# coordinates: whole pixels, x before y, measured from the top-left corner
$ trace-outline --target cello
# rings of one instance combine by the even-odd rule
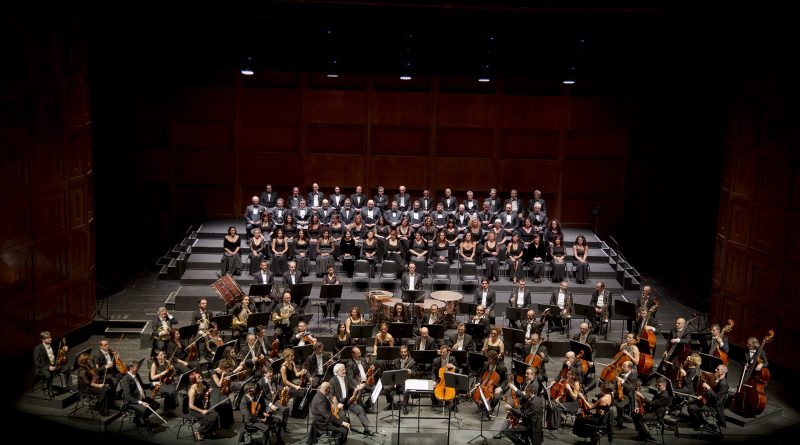
[[[434,389],[434,394],[437,399],[443,401],[449,401],[455,399],[455,388],[450,388],[445,386],[445,379],[444,375],[446,372],[451,373],[455,371],[455,365],[451,363],[446,363],[448,365],[440,367],[438,373],[439,377],[439,381],[436,385]]]
[[[709,355],[719,357],[724,365],[728,366],[728,354],[721,350],[719,346],[719,342],[714,340]],[[728,324],[722,329],[720,333],[720,337],[731,331],[734,325],[734,319],[728,319]]]
[[[480,405],[482,403],[482,399],[491,400],[495,388],[500,382],[500,375],[495,371],[485,370],[482,376],[481,382],[474,392],[473,395],[473,400]]]
[[[677,342],[672,344],[669,350],[664,352],[664,357],[659,366],[662,370],[664,375],[672,382],[677,382],[680,374],[681,365],[684,363],[691,353],[691,346],[687,343],[683,343]],[[689,325],[697,319],[697,314],[695,313],[691,319],[687,321],[683,329],[685,337],[689,334]],[[667,360],[671,357],[673,357],[673,361]]]
[[[769,330],[769,334],[764,338],[755,354],[756,360],[752,366],[748,363],[743,373],[736,393],[734,399],[733,411],[743,416],[754,416],[762,413],[766,406],[767,400],[765,392],[765,386],[771,376],[767,367],[763,367],[756,372],[756,364],[761,363],[761,354],[765,345],[774,339],[774,330]]]
[[[542,342],[541,337],[535,346],[535,347],[531,346],[531,351],[525,358],[525,364],[529,367],[537,370],[541,367],[543,363],[543,359],[538,353],[538,349]],[[518,384],[523,384],[525,379],[523,375],[517,375],[516,379]]]

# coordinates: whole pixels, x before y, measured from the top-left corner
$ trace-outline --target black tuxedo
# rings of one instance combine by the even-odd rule
[[[291,282],[292,273],[288,271],[284,273],[282,278],[283,280],[284,287],[288,287],[289,285],[294,284],[299,284],[303,282],[303,278],[301,273],[298,271],[294,271],[294,276],[295,282],[293,284],[292,281]]]
[[[388,208],[389,206],[388,195],[384,194],[382,195],[375,195],[373,198],[374,203],[376,208],[377,208],[382,211],[380,212],[385,212]]]
[[[158,402],[150,398],[148,394],[140,392],[136,384],[137,380],[143,392],[151,386],[143,384],[141,378],[138,374],[134,377],[130,373],[126,373],[124,377],[120,380],[123,401],[127,408],[132,409],[136,412],[135,420],[138,422],[140,418],[148,418],[152,412],[139,403],[143,401],[149,404],[153,411],[157,410],[161,406]]]
[[[262,275],[261,269],[253,274],[255,284],[274,284],[274,275],[272,271],[266,270],[266,281]]]
[[[403,194],[399,194],[394,195],[394,201],[396,201],[400,210],[403,211],[407,210],[412,207],[412,203],[413,204],[411,195],[407,193]]]
[[[342,419],[344,419],[344,413],[339,412],[339,417],[333,416],[331,412],[331,402],[325,394],[321,392],[316,392],[310,404],[309,413],[312,419],[312,428],[309,434],[309,443],[316,443],[318,437],[325,431],[329,430],[333,432],[336,438],[337,445],[344,445],[347,441],[348,430],[342,426]]]
[[[587,344],[591,347],[593,355],[593,360],[594,358],[594,353],[596,352],[596,348],[597,344],[596,336],[590,333],[589,332],[586,339],[585,344]],[[580,338],[581,334],[577,333],[572,336],[572,340],[574,340],[580,342]]]
[[[448,204],[448,199],[446,196],[441,198],[440,202],[441,202],[443,206],[445,211],[449,213],[455,212],[458,207],[457,199],[455,197],[451,196],[449,199],[449,203]]]
[[[415,339],[414,343],[413,350],[434,350],[438,349],[438,344],[437,340],[429,336],[425,338],[420,336]]]
[[[492,289],[488,289],[486,299],[487,304],[485,308],[487,315],[491,316],[496,302],[496,292]],[[474,304],[483,305],[482,299],[483,288],[477,288],[474,298]]]
[[[325,225],[329,224],[332,218],[333,213],[335,212],[335,208],[328,206],[330,207],[321,207],[316,210],[320,223]]]
[[[308,195],[307,202],[307,206],[312,207],[318,207],[322,206],[322,202],[325,197],[323,193],[319,192],[309,192]],[[317,202],[318,203],[314,204],[314,199],[315,195],[317,198]]]
[[[475,352],[475,343],[472,336],[469,334],[465,333],[462,341],[463,345],[463,350],[471,352]],[[458,340],[458,334],[456,334],[448,337],[449,345],[455,351],[455,345]]]
[[[422,286],[423,275],[417,271],[414,275],[414,284],[412,289],[409,285],[410,279],[410,273],[406,272],[402,274],[401,285],[401,290],[421,290],[423,285]]]
[[[345,195],[341,194],[335,195],[337,194],[331,194],[329,197],[329,203],[332,207],[336,209],[340,209],[344,204],[346,197]]]
[[[512,307],[519,307],[530,308],[531,300],[531,295],[530,290],[524,288],[523,295],[523,303],[520,307],[517,303],[518,301],[519,288],[512,290],[509,300],[509,305]]]
[[[260,204],[268,208],[275,207],[278,197],[277,193],[264,191],[260,195]]]
[[[353,194],[350,198],[352,207],[356,209],[360,209],[366,206],[367,202],[367,197],[363,193],[361,194]]]

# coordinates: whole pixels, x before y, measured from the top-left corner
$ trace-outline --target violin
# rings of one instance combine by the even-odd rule
[[[261,410],[261,406],[258,400],[254,400],[256,401],[251,402],[251,414],[254,416],[258,416],[258,414]]]
[[[367,376],[366,381],[367,385],[375,385],[374,367],[370,367],[367,372]]]
[[[507,415],[507,419],[511,428],[515,428],[519,423],[519,419],[515,416],[511,410],[508,410]],[[519,401],[516,395],[516,391],[511,391],[513,402],[512,404],[513,408],[518,409],[519,407]],[[505,396],[502,398],[503,402],[508,403],[507,398],[509,397]]]
[[[303,337],[303,341],[307,344],[313,345],[318,341],[310,334],[304,334]]]
[[[275,338],[272,342],[268,353],[269,357],[275,358],[278,357],[280,345],[280,343],[279,339]]]
[[[189,362],[197,360],[199,356],[199,352],[197,347],[195,343],[193,342],[192,342],[187,349],[187,356],[186,361],[190,361]]]
[[[120,374],[125,374],[129,371],[118,353],[114,352],[114,361],[116,368]]]
[[[714,391],[716,384],[716,378],[715,374],[707,371],[702,371],[701,375],[699,376],[696,388],[695,393],[700,402],[704,405],[708,405],[709,399],[707,393],[709,390],[705,389],[704,383],[709,385],[710,391]]]
[[[279,402],[282,406],[287,406],[289,397],[289,388],[288,386],[284,386],[281,391],[280,393],[280,397]]]
[[[638,414],[639,416],[643,416],[646,412],[646,406],[645,401],[643,396],[638,393],[640,390],[640,383],[641,382],[637,381],[634,395],[632,411],[634,414]]]

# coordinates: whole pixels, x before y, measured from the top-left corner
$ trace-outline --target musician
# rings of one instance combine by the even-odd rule
[[[334,351],[340,351],[345,347],[353,345],[353,340],[347,332],[347,328],[345,322],[339,322],[337,326],[337,332],[334,337]]]
[[[729,349],[728,338],[721,333],[721,329],[719,324],[712,324],[710,329],[711,335],[711,344],[709,348],[709,355],[716,349],[728,355]],[[716,348],[714,344],[714,343],[716,343]]]
[[[217,323],[212,321],[209,325],[209,330],[205,340],[201,344],[201,354],[210,362],[213,358],[217,348],[224,344],[224,339],[221,334]]]
[[[254,282],[261,285],[268,284],[274,288],[274,276],[273,272],[269,270],[269,263],[265,260],[261,260],[259,264],[259,270],[253,274]],[[275,302],[270,300],[269,305],[267,301],[262,301],[259,305],[259,312],[268,312],[268,306],[272,306]]]
[[[640,309],[644,308],[645,310],[649,310],[655,303],[654,299],[651,299],[652,290],[651,286],[647,285],[642,288],[642,291],[640,299],[637,303],[637,308]],[[651,315],[651,319],[655,319],[656,314],[655,312]]]
[[[283,279],[284,287],[288,288],[292,285],[299,284],[303,283],[303,277],[301,273],[297,271],[297,265],[295,261],[289,261],[288,264],[289,270],[283,275]],[[308,296],[302,296],[300,303],[297,309],[300,314],[304,313],[304,309],[308,304],[310,300]]]
[[[583,400],[589,415],[576,417],[573,429],[573,434],[580,437],[592,437],[594,443],[595,432],[594,428],[586,428],[587,424],[597,427],[605,428],[609,442],[613,442],[613,428],[608,427],[602,423],[606,415],[612,406],[613,394],[615,385],[609,381],[600,386],[600,398],[594,403],[589,403],[586,397],[583,393],[578,393],[578,397]]]
[[[283,429],[279,415],[275,413],[278,409],[279,405],[274,402],[272,396],[274,393],[263,392],[263,386],[259,386],[262,388],[262,393],[256,396],[256,387],[249,383],[245,388],[245,396],[243,397],[239,408],[243,415],[244,426],[248,429],[257,429],[263,433],[262,445],[268,445],[270,436],[268,422],[275,424],[276,436],[277,436],[276,445],[285,445]]]
[[[549,304],[553,306],[558,306],[559,310],[559,314],[551,314],[549,331],[558,330],[565,335],[569,335],[569,327],[571,316],[574,312],[574,308],[572,292],[568,290],[568,284],[565,280],[560,282],[559,289],[552,292]]]
[[[361,313],[359,308],[354,306],[350,310],[348,318],[345,321],[346,330],[348,335],[351,335],[351,325],[358,325],[365,324],[367,323]]]
[[[520,421],[516,427],[508,428],[504,428],[500,436],[506,435],[515,445],[526,445],[530,442],[533,445],[541,445],[543,441],[544,409],[544,403],[542,397],[538,397],[536,392],[530,385],[522,391],[510,382],[509,387],[516,395],[520,404],[519,408],[515,408],[508,403],[504,403],[504,407],[507,412],[515,416]],[[496,434],[495,438],[499,438]]]
[[[503,340],[500,338],[501,328],[493,325],[490,329],[490,335],[488,339],[484,342],[482,349],[482,353],[486,354],[490,351],[495,351],[498,355],[500,360],[502,360],[504,356],[504,351],[505,349]]]
[[[393,360],[391,367],[396,370],[404,369],[407,371],[406,378],[413,378],[417,373],[416,362],[410,356],[408,346],[402,345],[400,348],[400,357]],[[383,409],[386,411],[393,410],[395,406],[394,403],[394,394],[403,394],[403,400],[401,404],[404,414],[409,414],[408,403],[410,393],[404,392],[404,384],[384,387],[383,391],[388,405]]]
[[[566,365],[562,370],[550,390],[553,398],[553,402],[548,413],[548,424],[547,428],[553,430],[561,426],[566,417],[565,412],[576,412],[579,408],[578,400],[579,396],[582,392],[580,375],[575,374],[574,371],[580,372],[580,366],[574,366]],[[563,386],[563,390],[560,394],[553,394],[556,388],[555,383]],[[572,353],[572,363],[575,363],[574,353]],[[567,361],[569,361],[569,353],[567,353]],[[556,399],[557,395],[560,398]]]
[[[486,399],[490,409],[487,411],[485,405],[480,401],[478,405],[482,415],[481,420],[492,420],[491,414],[502,395],[508,388],[508,372],[499,355],[495,350],[490,350],[485,352],[487,360],[477,374],[478,378],[477,384],[480,386],[476,391],[481,391],[481,387],[494,387],[493,391]],[[495,387],[490,381],[491,376],[495,371],[499,377]]]
[[[169,361],[164,351],[159,351],[156,356],[151,365],[149,380],[159,388],[150,395],[154,400],[156,393],[164,396],[164,413],[168,415],[173,415],[175,407],[178,407],[177,394],[177,383],[178,373],[176,369]]]
[[[220,277],[227,274],[240,276],[243,267],[240,255],[241,245],[241,239],[235,226],[230,226],[228,229],[223,241],[223,255],[221,261],[221,272]]]
[[[346,198],[343,205],[339,210],[338,214],[343,224],[350,226],[354,221],[356,215],[356,211],[352,206],[352,201],[350,198]]]
[[[242,341],[245,337],[249,330],[247,326],[247,320],[250,314],[256,312],[256,307],[248,295],[245,295],[240,302],[236,303],[231,310],[232,320],[231,329],[233,338]]]
[[[283,432],[288,432],[287,424],[289,413],[289,409],[280,402],[283,385],[281,385],[281,376],[275,373],[271,366],[265,366],[261,371],[262,375],[256,383],[261,391],[261,400],[269,404],[270,410],[272,414],[272,422],[276,423],[276,431],[280,437]],[[288,395],[286,401],[288,405]]]
[[[307,326],[305,322],[301,320],[298,324],[296,333],[291,337],[290,342],[290,346],[304,346],[308,344],[313,344],[317,343],[317,339],[309,332],[307,330]]]
[[[334,193],[329,196],[329,200],[332,207],[334,207],[337,211],[343,206],[344,202],[347,197],[341,193],[341,189],[338,185],[334,187]]]
[[[475,324],[479,324],[483,326],[483,331],[476,331],[476,334],[480,334],[475,339],[476,344],[476,348],[480,346],[482,349],[483,345],[483,341],[489,333],[491,323],[490,322],[489,318],[485,315],[485,311],[483,305],[478,305],[476,308],[476,314],[471,318],[470,323]]]
[[[376,207],[382,212],[386,212],[389,206],[389,196],[385,194],[385,189],[382,185],[377,188],[377,194],[373,198]]]
[[[455,357],[450,354],[450,348],[446,345],[442,345],[439,350],[439,356],[433,359],[431,367],[431,379],[437,385],[440,381],[439,374],[440,368],[448,366],[446,365],[451,365],[457,370],[457,363]],[[441,406],[442,401],[438,400],[433,393],[431,396],[432,406]],[[458,413],[458,399],[457,396],[453,401],[454,403],[453,410]],[[449,372],[446,369],[445,372]]]
[[[388,320],[393,323],[404,323],[408,322],[410,318],[410,314],[407,313],[405,305],[403,303],[397,302],[392,308],[391,314]]]
[[[572,336],[572,340],[574,340],[587,345],[591,348],[591,352],[595,352],[597,345],[597,341],[596,336],[590,333],[589,323],[583,322],[580,326],[580,332]]]
[[[101,383],[108,384],[113,388],[115,387],[122,376],[116,366],[114,358],[115,353],[110,349],[109,340],[104,338],[99,341],[99,349],[92,351],[91,358],[96,367],[100,377],[98,379]]]
[[[201,373],[191,372],[189,375],[189,381],[191,385],[188,391],[188,407],[191,417],[201,425],[194,433],[196,441],[202,441],[204,436],[214,432],[218,426],[218,413],[209,410],[210,404],[209,405],[211,389],[205,383]]]
[[[372,231],[375,227],[378,219],[382,214],[381,210],[375,206],[375,201],[371,199],[366,201],[366,205],[362,208],[360,207],[361,214],[364,223],[368,231]]]
[[[531,302],[531,292],[525,288],[525,279],[521,277],[518,281],[518,288],[510,293],[509,304],[510,307],[519,308],[530,308]],[[520,324],[519,320],[511,320],[510,322],[512,327],[519,329],[520,328]]]
[[[438,344],[437,340],[429,336],[429,331],[427,327],[422,327],[419,331],[419,335],[414,341],[414,350],[438,350]]]
[[[489,278],[483,278],[481,282],[481,287],[476,292],[474,299],[474,303],[482,306],[486,311],[487,316],[494,317],[494,309],[496,301],[496,294],[494,290],[489,288]]]
[[[701,367],[702,363],[702,359],[699,353],[693,353],[686,358],[678,372],[678,376],[677,381],[674,386],[676,391],[685,394],[694,395],[697,385],[697,381],[702,372]]]
[[[304,362],[303,368],[309,371],[312,378],[311,377],[312,388],[317,388],[324,379],[329,365],[332,364],[332,354],[329,352],[325,352],[323,343],[318,341],[314,345],[314,352],[307,357]]]
[[[653,322],[656,322],[651,317],[646,326],[644,322],[648,320],[648,309],[640,308],[637,313],[637,317],[633,324],[631,332],[636,335],[640,335],[646,328],[650,333],[655,333],[657,329],[657,325]],[[652,352],[648,346],[648,350],[642,351],[652,356],[654,351]]]
[[[410,290],[417,291],[422,289],[423,285],[422,281],[423,279],[422,275],[417,273],[417,265],[413,262],[408,263],[408,271],[403,274],[401,280],[401,290],[405,291]]]
[[[623,428],[623,414],[632,406],[632,402],[636,388],[636,384],[638,380],[638,376],[635,364],[631,360],[627,360],[622,363],[620,371],[617,375],[615,384],[616,390],[614,398],[614,404],[617,408],[616,421],[617,428]],[[619,390],[621,386],[622,392],[622,399],[619,398]]]
[[[312,428],[308,436],[307,444],[311,445],[315,444],[318,437],[325,431],[331,431],[334,435],[336,439],[336,445],[344,445],[347,441],[347,437],[351,423],[342,420],[344,416],[341,413],[335,416],[332,414],[331,385],[329,382],[324,382],[320,386],[311,403],[310,412],[312,419]],[[335,403],[341,403],[340,401]]]
[[[538,374],[538,379],[544,384],[548,379],[545,364],[550,362],[550,358],[547,352],[547,348],[543,343],[538,333],[534,332],[526,341],[520,355],[524,358],[526,358],[530,355],[539,355],[542,365],[536,370]],[[526,359],[526,363],[530,366],[530,364]],[[533,360],[533,356],[531,356],[531,361]]]
[[[585,378],[582,367],[582,363],[581,360],[578,360],[575,353],[571,351],[567,351],[565,354],[565,360],[562,365],[562,369],[567,368],[568,373],[570,373],[577,378],[579,382],[583,382]]]
[[[153,324],[153,328],[152,337],[154,341],[152,355],[155,355],[156,350],[163,350],[166,344],[169,340],[171,326],[176,324],[179,322],[167,311],[166,307],[159,307],[157,316]]]
[[[369,430],[369,422],[365,410],[361,405],[360,399],[364,394],[364,390],[367,386],[365,382],[360,383],[356,383],[352,378],[348,376],[346,368],[343,363],[337,363],[334,367],[334,376],[329,380],[332,390],[338,401],[344,405],[345,410],[355,415],[360,421],[364,429],[364,435],[368,437],[376,434]],[[353,401],[355,391],[359,393]]]
[[[465,324],[462,322],[458,324],[456,333],[448,337],[449,345],[452,349],[452,350],[459,351],[463,350],[471,352],[475,352],[475,343],[471,335],[465,333],[466,329]]]
[[[77,375],[79,392],[94,395],[96,399],[93,408],[98,411],[101,416],[108,416],[108,407],[113,406],[114,400],[114,386],[105,385],[102,381],[103,377],[101,368],[95,366],[89,353],[82,353],[76,358],[76,362],[79,366]]]
[[[153,384],[145,386],[138,374],[139,366],[139,362],[134,361],[127,364],[128,373],[121,379],[120,384],[123,396],[124,405],[123,409],[132,409],[134,412],[134,423],[139,427],[146,427],[149,432],[153,428],[148,419],[152,412],[160,407],[160,404],[145,393],[145,389],[151,388]]]
[[[745,354],[745,360],[742,364],[749,367],[755,366],[755,371],[759,371],[763,368],[769,366],[766,353],[762,348],[760,355],[757,358],[755,355],[760,346],[759,340],[755,337],[750,337],[747,341],[748,350]],[[760,363],[757,362],[760,358]]]
[[[676,345],[689,345],[690,341],[690,331],[686,321],[684,318],[678,318],[673,329],[670,330],[671,337],[664,353],[664,360],[670,361],[674,359],[680,349],[682,349]],[[672,354],[669,353],[672,348]]]
[[[525,334],[525,340],[529,340],[533,334],[540,333],[542,330],[542,326],[539,321],[535,317],[535,312],[533,309],[529,309],[526,313],[526,319],[521,321],[520,320],[519,328],[523,330]]]
[[[625,353],[630,359],[634,364],[638,364],[640,360],[640,353],[639,349],[637,345],[638,341],[636,335],[630,331],[626,336],[625,342],[620,345],[620,351]]]
[[[327,298],[325,305],[321,306],[323,314],[323,318],[327,318],[331,308],[332,308],[333,316],[338,319],[341,305],[341,298]],[[329,264],[327,267],[326,275],[324,275],[322,285],[337,285],[342,284],[335,272],[335,268],[333,264]]]
[[[291,316],[296,312],[296,306],[291,301],[291,292],[285,291],[282,296],[282,303],[273,308],[272,321],[276,324],[274,334],[280,341],[282,348],[289,344],[292,333],[291,329],[289,328]]]
[[[533,198],[529,200],[529,204],[528,206],[529,212],[534,212],[535,204],[539,203],[541,211],[546,211],[546,206],[545,199],[541,197],[542,194],[540,190],[534,190],[533,194]]]
[[[307,371],[305,370],[298,370],[297,366],[294,361],[295,354],[291,348],[286,348],[283,352],[284,361],[281,366],[280,371],[282,385],[290,388],[290,393],[293,398],[297,397],[298,395],[302,397],[305,391],[301,386],[294,382],[294,380],[298,379],[304,375]]]
[[[388,325],[385,323],[381,323],[379,327],[379,331],[376,335],[374,341],[373,356],[377,356],[377,351],[379,346],[389,346],[393,347],[395,344],[395,340],[392,335],[388,333]]]
[[[655,440],[644,425],[645,422],[655,420],[661,421],[666,414],[669,407],[672,403],[672,398],[667,390],[667,378],[659,377],[656,383],[657,392],[650,401],[644,398],[641,392],[637,391],[635,393],[639,400],[643,401],[646,414],[642,415],[641,413],[634,412],[632,416],[635,427],[638,433],[634,440],[639,441],[655,441]]]
[[[211,313],[207,309],[208,302],[206,298],[201,298],[198,302],[198,309],[192,313],[192,320],[191,324],[198,324],[198,332],[204,332],[208,330]]]
[[[346,364],[347,368],[347,373],[355,382],[366,383],[371,375],[373,379],[377,382],[377,374],[379,370],[369,357],[363,357],[360,348],[354,347],[351,351],[351,360]],[[364,405],[367,413],[371,413],[372,407],[371,399],[367,398]],[[375,384],[367,383],[364,388],[365,393],[371,394]]]
[[[707,382],[701,379],[697,389],[698,395],[704,395],[699,399],[695,400],[692,404],[687,407],[690,419],[690,426],[696,429],[705,428],[710,428],[702,413],[709,411],[716,413],[717,423],[720,428],[725,427],[726,423],[724,409],[725,402],[728,395],[729,386],[726,377],[728,370],[727,366],[720,364],[715,370],[714,377],[709,381],[713,382],[713,386]]]
[[[181,340],[181,335],[179,329],[172,329],[169,342],[165,344],[164,351],[165,355],[170,358],[170,362],[174,365],[178,372],[182,374],[188,372],[190,368],[197,368],[197,363],[195,359],[192,363],[188,362],[187,342]]]
[[[607,331],[607,326],[611,313],[610,306],[612,303],[612,298],[610,293],[606,291],[604,282],[600,281],[595,284],[595,290],[592,294],[590,301],[590,305],[595,307],[595,316],[592,320],[593,333],[597,334],[601,334]]]
[[[254,368],[256,362],[260,360],[263,361],[265,356],[263,346],[258,342],[255,334],[247,334],[245,345],[240,348],[239,355],[239,359],[247,368],[252,369]]]

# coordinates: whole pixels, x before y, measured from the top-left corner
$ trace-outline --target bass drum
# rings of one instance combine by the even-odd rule
[[[371,290],[366,293],[367,306],[369,307],[371,316],[370,324],[377,324],[383,321],[383,302],[387,301],[393,298],[393,294],[391,292],[380,290]]]
[[[211,285],[229,308],[234,306],[234,305],[242,300],[245,295],[241,288],[232,277],[230,274],[226,274],[216,281]]]

